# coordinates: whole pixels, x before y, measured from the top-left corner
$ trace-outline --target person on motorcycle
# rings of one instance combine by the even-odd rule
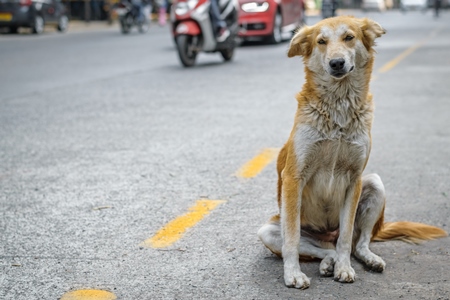
[[[221,17],[219,5],[219,0],[211,0],[211,15],[217,34],[217,41],[219,42],[223,42],[227,39],[230,34],[230,31],[228,30],[226,22]]]
[[[143,8],[149,3],[148,0],[130,0],[131,3],[136,14],[135,15],[137,16],[137,20],[141,22],[144,22],[146,17],[144,14],[144,12]]]

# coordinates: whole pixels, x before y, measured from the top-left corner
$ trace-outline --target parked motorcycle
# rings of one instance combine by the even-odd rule
[[[149,20],[149,16],[151,8],[148,4],[144,4],[140,3],[133,5],[133,3],[128,0],[120,0],[116,5],[114,9],[119,18],[120,25],[122,34],[126,34],[129,33],[132,27],[135,25],[140,33],[145,33],[148,31],[150,22]],[[143,5],[142,10],[142,15],[139,14],[139,10],[138,5]]]
[[[232,59],[236,45],[236,39],[238,31],[238,5],[237,0],[219,0],[219,5],[222,18],[226,23],[230,34],[223,42],[218,42],[216,29],[214,28],[210,13],[211,0],[176,0],[171,9],[171,17],[172,32],[177,48],[179,58],[184,67],[194,66],[198,52],[203,52],[210,53],[219,52],[225,61],[229,61]]]

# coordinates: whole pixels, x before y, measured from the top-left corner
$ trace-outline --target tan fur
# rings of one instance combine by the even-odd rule
[[[385,194],[383,185],[378,175],[374,174],[362,176],[363,171],[368,161],[371,147],[371,129],[374,109],[369,87],[373,64],[375,39],[386,33],[378,23],[366,18],[360,19],[352,17],[337,17],[324,20],[313,26],[301,28],[292,38],[288,52],[289,57],[302,56],[305,67],[305,84],[296,97],[298,105],[290,137],[279,153],[277,163],[278,183],[277,190],[280,213],[274,216],[258,232],[259,237],[272,252],[284,258],[284,277],[286,285],[302,289],[309,287],[309,279],[301,272],[297,257],[321,257],[320,273],[325,276],[334,275],[335,279],[342,282],[354,282],[355,274],[350,264],[351,251],[372,270],[382,272],[385,266],[384,261],[368,249],[370,240],[379,241],[396,238],[413,242],[445,236],[446,232],[439,228],[417,223],[406,222],[384,223]]]
[[[400,222],[388,222],[383,224],[379,231],[375,232],[372,239],[374,241],[385,241],[389,240],[396,239],[411,243],[419,243],[426,240],[430,240],[438,238],[446,237],[447,233],[443,230],[437,227],[415,222],[402,221]]]

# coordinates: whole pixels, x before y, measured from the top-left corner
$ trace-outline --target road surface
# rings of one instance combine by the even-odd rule
[[[42,37],[24,34],[0,36],[0,221],[0,298],[6,300],[59,299],[81,290],[96,292],[103,291],[120,299],[450,299],[450,238],[415,245],[395,241],[373,244],[371,248],[387,262],[387,268],[383,274],[368,272],[356,259],[351,262],[358,275],[355,284],[343,284],[319,276],[318,262],[302,263],[302,270],[312,279],[310,288],[303,291],[284,287],[282,261],[269,252],[258,240],[256,232],[277,209],[274,155],[289,136],[296,107],[295,95],[305,81],[301,58],[286,58],[287,42],[275,46],[255,43],[239,47],[232,62],[224,64],[219,54],[200,54],[196,67],[185,70],[179,62],[168,27],[153,26],[145,36],[134,31],[128,36],[121,35],[117,26],[63,34],[47,31]],[[450,230],[450,55],[450,14],[445,10],[437,21],[431,14],[390,12],[365,14],[384,26],[389,32],[378,41],[372,86],[376,107],[371,158],[365,172],[380,174],[387,191],[386,221],[407,220],[427,223]],[[175,240],[165,245],[152,240],[161,229],[173,228]],[[242,176],[243,168],[249,165],[250,175]],[[319,17],[309,17],[308,24],[317,22]],[[355,15],[364,16],[360,11],[350,11]],[[260,160],[260,169],[254,159]]]

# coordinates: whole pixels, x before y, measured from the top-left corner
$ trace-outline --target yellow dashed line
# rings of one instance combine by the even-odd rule
[[[266,166],[276,158],[278,154],[280,149],[276,148],[266,148],[261,151],[258,155],[244,165],[237,171],[236,176],[243,178],[250,178],[254,177],[260,173]]]
[[[113,293],[102,290],[92,290],[86,289],[88,290],[78,290],[69,292],[63,295],[60,300],[113,300],[117,299],[116,295],[113,294]]]
[[[145,247],[158,248],[164,248],[169,246],[179,240],[187,229],[196,225],[200,221],[215,208],[222,203],[227,202],[223,200],[210,200],[204,199],[202,200],[197,200],[196,204],[193,207],[189,208],[189,212],[173,220],[163,227],[151,238],[144,241],[141,245]]]
[[[390,70],[406,57],[422,46],[429,40],[437,34],[443,27],[441,26],[430,33],[429,36],[404,51],[399,55],[395,58],[387,63],[378,70],[378,73],[384,73]]]
[[[418,48],[423,45],[426,41],[424,40],[420,42],[407,49],[395,58],[387,63],[377,71],[380,73],[384,73],[390,70],[394,67],[402,60],[413,52]]]

